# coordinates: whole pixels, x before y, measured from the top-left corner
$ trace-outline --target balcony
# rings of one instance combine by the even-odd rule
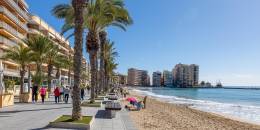
[[[26,12],[20,8],[16,2],[12,0],[7,0],[8,4],[10,4],[10,6],[14,7],[12,8],[16,10],[18,14],[27,20],[29,20],[29,16],[27,14],[27,12]]]
[[[11,46],[16,46],[17,45],[16,42],[10,40],[2,36],[0,36],[0,43],[4,43],[3,44],[13,47]]]
[[[20,33],[12,27],[6,23],[1,21],[0,22],[0,28],[2,28],[9,32],[10,33],[14,36],[19,38],[20,39],[25,39],[26,37],[26,36]]]
[[[7,76],[20,77],[20,75],[19,70],[10,69],[6,68],[4,68],[4,75]]]
[[[28,29],[26,25],[26,24],[23,23],[19,21],[19,19],[7,9],[5,8],[6,7],[0,6],[0,13],[2,13],[9,17],[12,21],[16,23],[17,25],[18,26],[27,31],[28,31]]]
[[[31,28],[29,28],[29,33],[34,34],[38,34],[43,35],[42,32],[39,31],[39,30]]]

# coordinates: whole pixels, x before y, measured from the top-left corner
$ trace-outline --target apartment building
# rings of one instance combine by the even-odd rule
[[[127,84],[127,76],[119,73],[116,73],[113,77],[112,79],[115,85],[122,86]]]
[[[27,38],[28,29],[27,25],[30,19],[30,16],[28,11],[28,7],[27,3],[23,0],[1,0],[0,3],[0,56],[4,56],[3,55],[7,48],[18,45],[16,44],[19,43],[23,43],[22,40],[23,39]],[[4,78],[9,78],[18,79],[19,75],[19,68],[17,64],[11,61],[3,60],[0,61],[1,66],[1,70],[3,70]]]
[[[27,3],[23,0],[1,0],[0,3],[0,56],[2,56],[7,48],[18,45],[18,43],[23,43],[23,39],[29,38],[34,35],[39,34],[50,38],[53,42],[55,44],[59,47],[59,54],[69,57],[73,58],[74,51],[69,42],[58,32],[46,22],[42,19],[36,15],[33,15],[28,12],[28,7]],[[19,68],[17,64],[11,61],[4,60],[0,60],[0,66],[2,66],[3,73],[5,78],[12,79],[18,79],[20,75],[19,72]],[[60,69],[60,77],[56,77],[57,69],[54,69],[52,76],[57,78],[53,81],[53,85],[54,84],[61,81],[61,85],[68,85],[69,83],[73,83],[73,71],[71,71],[71,78],[69,79],[68,69]],[[82,61],[83,67],[89,71],[89,65],[84,57],[83,57]],[[32,64],[30,67],[33,74],[36,69],[36,66]],[[43,64],[43,72],[47,73],[47,64]],[[25,80],[27,80],[28,74],[25,75]],[[43,83],[46,84],[48,83]]]
[[[163,72],[163,77],[162,75],[163,79],[162,77],[163,81],[163,86],[165,86],[170,87],[168,86],[173,86],[173,75],[171,71],[166,70],[164,71]]]
[[[161,72],[157,71],[158,72],[153,72],[153,76],[152,80],[153,78],[152,82],[153,82],[152,86],[157,87],[161,86],[162,80],[162,76]]]
[[[199,66],[194,64],[190,65],[182,64],[177,64],[173,70],[174,84],[175,86],[180,87],[193,87],[198,86],[199,74]]]
[[[42,19],[39,17],[35,15],[31,15],[30,18],[28,25],[28,38],[32,37],[34,35],[42,35],[47,37],[53,41],[53,43],[59,47],[59,54],[64,56],[68,57],[68,58],[73,56],[73,52],[74,52],[68,41],[62,36],[61,36],[59,32],[58,32],[54,29]],[[61,77],[56,77],[56,75],[54,74],[56,74],[58,70],[56,69],[53,70],[52,76],[57,78],[56,79],[57,81],[61,81],[62,86],[63,85],[67,85],[72,81],[68,81],[68,69],[63,69],[59,70],[60,76]],[[47,72],[47,64],[44,64],[43,67],[43,71],[46,72]],[[33,72],[36,70],[36,66],[34,65],[31,66]],[[85,61],[83,61],[83,65],[85,65]]]
[[[130,86],[150,86],[150,78],[147,71],[145,70],[139,70],[134,68],[130,68],[129,70],[128,68],[127,84]]]

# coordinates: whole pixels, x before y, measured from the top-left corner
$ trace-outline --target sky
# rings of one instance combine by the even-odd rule
[[[150,74],[155,71],[172,70],[176,64],[180,63],[189,64],[198,64],[200,68],[200,81],[204,80],[214,83],[220,81],[226,86],[260,86],[260,0],[159,0],[125,0],[126,6],[130,13],[134,21],[133,25],[129,26],[126,32],[114,27],[108,28],[109,39],[115,42],[116,48],[119,53],[117,60],[119,64],[117,71],[127,75],[127,69],[132,67],[140,69],[148,70]],[[51,10],[55,5],[63,3],[69,3],[69,0],[26,0],[32,13],[38,15],[57,30],[60,31],[63,21],[59,20],[52,16]],[[71,44],[73,47],[73,39],[71,39]],[[85,52],[84,56],[89,56]]]

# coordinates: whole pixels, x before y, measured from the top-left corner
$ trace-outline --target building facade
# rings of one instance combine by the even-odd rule
[[[129,70],[128,68],[127,84],[127,85],[132,86],[150,86],[150,78],[147,71],[145,70],[139,70],[134,68],[130,68]]]
[[[27,46],[23,42],[24,39],[28,39],[34,35],[42,35],[47,37],[51,40],[59,47],[59,54],[68,57],[73,57],[74,51],[69,42],[62,36],[46,22],[38,16],[30,14],[27,3],[23,0],[1,0],[0,3],[0,56],[2,57],[7,49],[10,47],[17,46],[19,42]],[[3,71],[4,79],[9,79],[16,80],[20,77],[19,68],[18,64],[8,60],[0,60],[0,66],[3,68],[0,68]],[[71,69],[71,75],[69,79],[69,69],[60,69],[60,76],[58,77],[55,75],[58,70],[54,68],[52,75],[54,79],[53,84],[58,82],[62,85],[68,85],[73,83],[73,72]],[[83,56],[82,60],[83,68],[85,64],[85,68],[88,69],[89,67],[87,61]],[[30,67],[32,74],[36,70],[36,66],[33,64],[31,64]],[[47,64],[43,64],[42,68],[43,72],[47,73]],[[26,82],[28,82],[28,73],[26,73],[25,78]],[[47,81],[43,84],[47,85]]]
[[[117,74],[114,75],[113,78],[114,83],[119,86],[123,86],[127,85],[127,76],[122,74],[117,73]]]
[[[23,41],[22,40],[27,38],[28,29],[27,25],[30,19],[30,16],[28,10],[28,6],[26,2],[22,0],[1,0],[0,3],[0,56],[2,57],[6,50],[10,47],[16,46],[19,43],[23,43]],[[1,60],[0,63],[2,68],[0,68],[3,72],[3,74],[5,79],[9,79],[18,80],[18,77],[20,77],[18,64],[14,63],[15,62],[5,60]],[[28,74],[24,75],[27,76]]]
[[[171,71],[169,71],[165,70],[164,72],[163,70],[163,86],[168,86],[166,87],[173,86],[173,75]]]
[[[162,80],[162,76],[161,72],[157,71],[158,72],[153,72],[153,76],[152,81],[153,82],[152,86],[157,87],[161,86]]]
[[[199,78],[199,66],[194,64],[190,65],[182,64],[177,64],[173,70],[174,84],[175,86],[180,87],[193,87],[198,86]]]

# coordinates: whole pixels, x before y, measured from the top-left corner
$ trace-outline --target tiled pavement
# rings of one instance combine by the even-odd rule
[[[100,118],[96,116],[95,121],[93,127],[93,129],[91,130],[137,130],[134,126],[134,125],[129,116],[127,111],[123,110],[119,112],[118,111],[115,118],[111,119]],[[100,109],[98,113],[104,113],[103,109],[101,111]],[[104,117],[103,115],[102,117]]]
[[[47,126],[49,122],[55,120],[59,115],[70,114],[72,109],[71,104],[56,104],[53,102],[49,101],[44,104],[39,103],[33,104],[17,104],[13,106],[0,109],[0,130],[42,130],[40,129],[56,130],[53,128],[48,128]],[[128,112],[124,110],[117,112],[116,118],[110,119],[103,118],[102,113],[104,114],[104,108],[84,108],[83,106],[82,110],[82,114],[85,115],[91,115],[95,117],[95,119],[92,130],[137,130],[128,115]]]

